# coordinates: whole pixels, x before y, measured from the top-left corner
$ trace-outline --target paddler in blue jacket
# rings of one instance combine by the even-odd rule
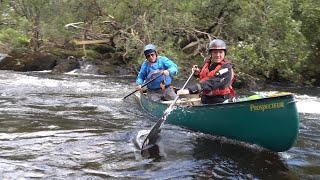
[[[157,78],[147,85],[148,90],[147,93],[148,98],[154,101],[167,100],[173,100],[177,96],[172,87],[170,86],[172,82],[172,76],[177,75],[178,70],[176,64],[171,60],[164,56],[159,56],[156,50],[156,46],[152,44],[149,44],[144,47],[144,54],[146,58],[141,66],[139,73],[136,80],[137,87],[136,88],[137,90],[141,90],[141,85],[155,78]]]

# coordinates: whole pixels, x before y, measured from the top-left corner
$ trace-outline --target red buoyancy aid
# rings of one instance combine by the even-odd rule
[[[217,74],[217,73],[225,63],[231,63],[225,60],[224,60],[217,65],[212,71],[209,71],[210,63],[211,65],[211,60],[206,58],[205,63],[201,70],[199,75],[200,77],[200,82],[203,82],[208,80]],[[231,82],[228,86],[223,89],[214,89],[210,91],[203,91],[204,94],[209,95],[225,95],[229,94],[231,98],[232,97],[235,97],[235,93],[233,89],[232,85],[235,81],[235,76],[233,70],[232,71],[232,78]]]

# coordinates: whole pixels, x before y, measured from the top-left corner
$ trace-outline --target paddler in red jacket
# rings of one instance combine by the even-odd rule
[[[235,79],[233,70],[232,65],[225,57],[227,49],[226,44],[223,40],[219,39],[213,39],[209,44],[208,49],[210,57],[204,60],[204,64],[200,71],[195,64],[192,69],[194,71],[194,75],[200,79],[200,83],[196,84],[185,89],[180,90],[176,93],[179,95],[200,93],[201,99],[202,104],[208,104],[221,103],[227,100],[232,99],[235,95],[232,85]]]

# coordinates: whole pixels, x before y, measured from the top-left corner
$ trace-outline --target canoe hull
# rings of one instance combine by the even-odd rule
[[[190,106],[177,106],[175,110],[173,110],[167,118],[166,122],[172,124],[184,127],[192,130],[215,135],[222,136],[233,139],[259,145],[270,150],[278,152],[285,151],[291,148],[295,142],[298,134],[299,122],[299,118],[293,95],[281,95],[283,96],[272,97],[233,103],[229,103],[212,105]],[[155,117],[160,118],[168,105],[148,100],[144,95],[140,95],[140,101],[141,105],[144,109]]]

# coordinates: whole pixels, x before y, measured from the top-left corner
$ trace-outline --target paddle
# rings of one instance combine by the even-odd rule
[[[142,89],[144,87],[155,80],[159,77],[163,75],[161,72],[160,74],[148,81],[142,85],[141,86]],[[140,90],[136,90],[132,92],[124,97],[123,96],[123,101],[125,99],[136,92]]]
[[[165,121],[172,110],[173,107],[177,101],[179,97],[179,95],[176,96],[176,97],[170,105],[164,112],[162,116],[156,123],[152,128],[144,141],[142,145],[142,150],[146,149],[147,146],[147,149],[149,145],[154,145],[156,142],[158,138],[158,134],[160,133],[160,129],[162,125]],[[194,73],[194,71],[193,70],[191,74],[189,77],[181,89],[181,90],[185,88]]]

